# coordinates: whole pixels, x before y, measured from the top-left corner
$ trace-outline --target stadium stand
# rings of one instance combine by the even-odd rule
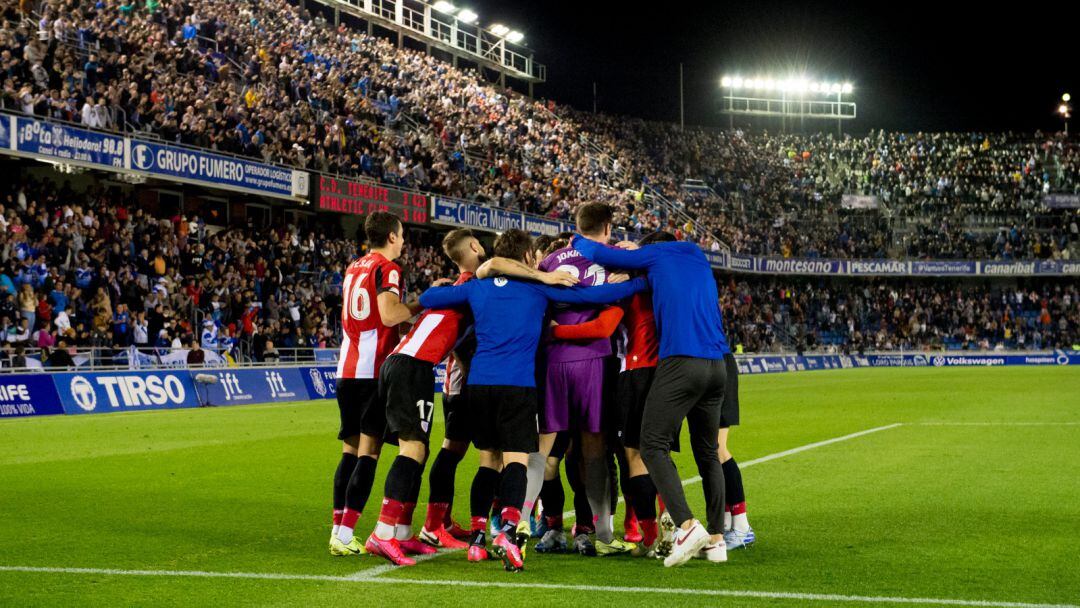
[[[477,74],[310,14],[282,0],[0,1],[0,102],[5,110],[189,145],[317,171],[370,178],[389,184],[564,220],[585,200],[615,204],[619,226],[636,235],[663,227],[710,250],[782,257],[1070,260],[1080,246],[1077,211],[1043,206],[1047,193],[1080,193],[1080,150],[1075,142],[1051,134],[871,133],[865,137],[726,132],[580,112],[492,87]],[[2,185],[0,305],[7,361],[16,361],[18,347],[172,348],[197,342],[204,348],[258,361],[280,349],[336,345],[341,270],[355,255],[354,240],[337,225],[301,226],[278,220],[268,231],[230,217],[150,217],[129,193],[103,186],[77,190],[28,176]],[[1077,343],[1079,322],[1076,286],[1055,279],[988,283],[809,280],[726,276],[725,314],[748,352],[805,349],[1047,348]],[[435,232],[421,232],[406,248],[407,285],[417,293],[448,270]]]

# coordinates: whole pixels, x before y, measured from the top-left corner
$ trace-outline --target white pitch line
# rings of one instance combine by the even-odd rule
[[[787,450],[771,454],[744,462],[739,463],[740,470],[756,465],[821,447],[837,443],[901,426],[905,423],[895,423],[888,425],[868,429],[842,436],[808,444]],[[701,476],[695,476],[682,481],[682,485],[686,486],[702,482]],[[575,516],[575,510],[570,510],[563,513],[563,519]],[[621,495],[618,499],[619,504],[624,503],[624,499]]]
[[[1071,421],[1063,422],[949,422],[924,422],[914,423],[923,426],[1075,426],[1080,425],[1080,422]]]
[[[401,567],[387,563],[378,566],[361,570],[354,574],[347,576],[348,580],[359,581],[366,580],[374,578],[395,570],[401,569]],[[439,551],[435,553],[416,556],[413,559],[418,563],[430,560],[439,556],[455,552],[456,551]]]
[[[266,580],[329,582],[340,583],[441,586],[446,587],[531,589],[619,593],[650,593],[662,595],[683,595],[832,602],[959,606],[981,608],[1080,608],[1073,604],[1059,604],[965,599],[823,594],[771,591],[582,585],[570,584],[388,578],[357,578],[350,576],[316,575],[277,573],[144,570],[15,566],[0,566],[0,572],[124,576],[218,578]]]

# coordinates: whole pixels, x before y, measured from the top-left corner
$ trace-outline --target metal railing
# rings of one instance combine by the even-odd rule
[[[276,355],[257,360],[252,356],[215,363],[190,364],[183,360],[164,360],[170,355],[185,353],[190,349],[154,348],[137,348],[139,354],[150,358],[136,363],[127,360],[123,356],[130,350],[99,347],[68,349],[75,366],[63,366],[47,365],[43,358],[44,350],[36,348],[26,348],[23,355],[28,363],[15,367],[16,354],[7,354],[0,356],[0,373],[20,373],[40,371],[86,371],[171,369],[182,368],[192,369],[259,368],[308,363],[336,364],[336,349],[302,348],[277,348],[273,351]],[[206,352],[216,352],[205,348]]]

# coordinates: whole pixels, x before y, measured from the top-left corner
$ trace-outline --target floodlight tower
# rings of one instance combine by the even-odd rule
[[[1068,126],[1071,115],[1072,108],[1069,102],[1071,101],[1071,95],[1067,92],[1061,95],[1061,102],[1057,110],[1064,121],[1064,132],[1066,139],[1068,136]]]
[[[738,75],[721,77],[722,99],[723,103],[721,112],[729,116],[729,124],[732,128],[735,115],[778,117],[782,119],[782,127],[786,130],[788,119],[798,119],[801,125],[806,119],[817,120],[836,120],[838,134],[842,134],[843,121],[855,119],[857,115],[857,107],[853,101],[845,101],[845,95],[850,96],[855,88],[850,82],[820,81],[800,76],[782,78],[764,77],[745,78]]]
[[[369,36],[373,34],[375,26],[395,33],[399,49],[403,47],[406,39],[423,44],[429,55],[433,49],[450,55],[452,64],[457,68],[459,59],[497,73],[499,86],[504,89],[508,78],[527,84],[529,97],[533,96],[533,85],[546,82],[546,67],[534,60],[533,53],[524,43],[525,34],[500,23],[482,23],[478,14],[471,9],[458,6],[449,0],[313,0],[333,10],[335,27],[339,24],[341,12],[366,22]]]

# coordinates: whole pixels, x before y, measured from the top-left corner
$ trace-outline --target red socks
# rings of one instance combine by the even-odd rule
[[[644,545],[651,546],[656,540],[658,533],[657,523],[655,519],[643,519],[638,520],[642,533],[643,538],[642,541]]]
[[[332,521],[334,526],[341,525],[344,511],[335,509],[333,512]]]
[[[449,503],[428,503],[427,511],[424,528],[429,531],[434,531],[440,527],[446,525],[445,522],[448,510]]]
[[[341,515],[340,525],[350,529],[354,529],[358,520],[361,515],[360,511],[356,511],[346,508]]]
[[[380,513],[379,522],[391,526],[396,526],[399,522],[405,509],[405,505],[397,500],[386,498],[383,502]]]
[[[400,525],[404,525],[411,526],[414,512],[416,505],[415,501],[408,503],[403,503],[403,508],[400,516],[397,522]]]
[[[479,516],[472,516],[471,521],[471,532],[484,531],[487,525],[488,519],[487,517]]]
[[[516,527],[521,518],[521,514],[520,509],[508,506],[503,508],[501,512],[501,518],[505,528],[505,525],[509,525],[513,527]]]
[[[745,514],[747,510],[745,501],[732,505],[728,505],[727,509],[733,516],[738,515]]]

